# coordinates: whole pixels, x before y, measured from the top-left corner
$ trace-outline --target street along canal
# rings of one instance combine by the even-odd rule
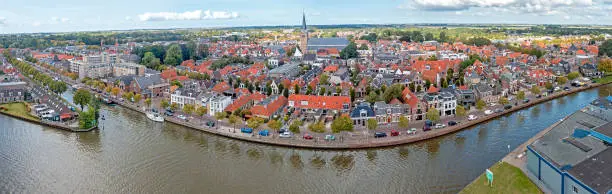
[[[208,134],[167,123],[154,123],[141,114],[118,106],[102,108],[106,119],[101,121],[102,130],[84,133],[72,133],[36,125],[0,115],[0,191],[35,193],[43,192],[150,193],[192,192],[205,193],[375,193],[456,193],[495,162],[508,153],[507,144],[513,149],[541,130],[569,114],[583,107],[598,96],[605,96],[612,87],[608,85],[563,97],[537,105],[453,134],[407,145],[386,148],[338,151],[323,151],[287,148],[249,143]]]

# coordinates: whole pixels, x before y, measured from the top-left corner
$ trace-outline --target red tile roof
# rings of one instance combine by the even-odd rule
[[[439,89],[435,87],[432,85],[431,85],[427,91],[427,93],[436,93],[440,90]]]
[[[221,93],[229,89],[230,89],[230,85],[226,82],[222,82],[217,84],[213,87],[212,91],[214,91],[220,93]]]
[[[256,105],[251,108],[251,113],[256,116],[269,117],[287,104],[288,100],[283,96],[279,96],[278,98],[266,105]]]
[[[293,102],[293,106],[298,108],[315,109],[323,109],[338,110],[342,110],[345,104],[350,107],[350,97],[346,96],[326,96],[304,95],[299,95],[293,94],[289,96],[289,102]],[[301,103],[305,101],[307,103]]]
[[[177,73],[175,69],[165,69],[167,70],[163,70],[161,74],[162,79],[169,79],[173,78],[177,76]]]
[[[325,67],[324,71],[327,72],[336,72],[339,68],[339,66],[335,65],[330,65],[326,67]]]

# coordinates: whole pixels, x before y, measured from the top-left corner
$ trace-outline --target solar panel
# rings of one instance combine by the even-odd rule
[[[588,146],[580,142],[575,139],[570,137],[571,138],[565,138],[564,141],[569,143],[580,149],[585,152],[591,151],[593,149]]]

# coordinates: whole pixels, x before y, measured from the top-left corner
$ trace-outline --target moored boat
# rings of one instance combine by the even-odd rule
[[[148,118],[154,121],[159,122],[164,122],[164,119],[162,115],[158,113],[152,112],[147,112],[146,115]]]

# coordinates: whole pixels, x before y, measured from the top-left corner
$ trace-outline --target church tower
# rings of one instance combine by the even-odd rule
[[[299,43],[300,51],[303,53],[307,53],[308,37],[308,30],[306,24],[305,12],[304,14],[303,12],[302,30],[301,28],[302,33],[300,39],[300,45]]]

